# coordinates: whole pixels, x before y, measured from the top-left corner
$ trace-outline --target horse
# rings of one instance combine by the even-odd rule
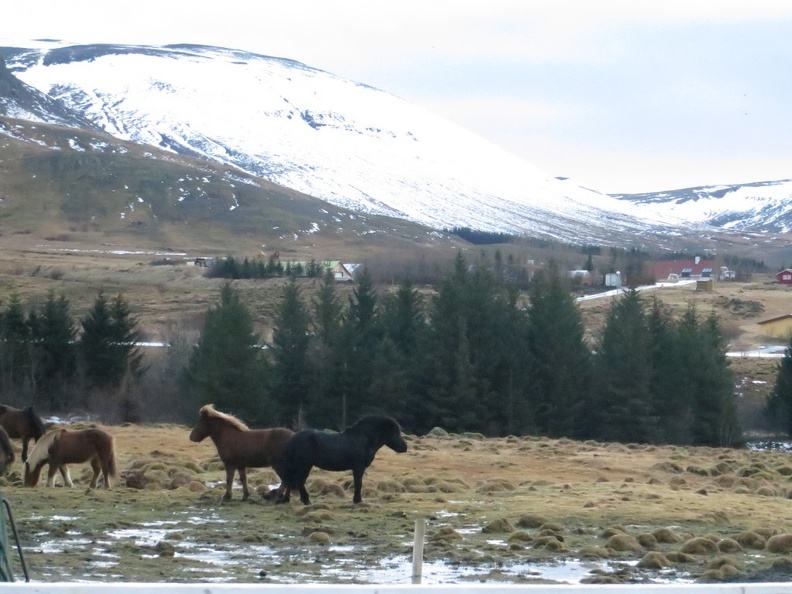
[[[199,409],[199,420],[192,430],[189,437],[192,442],[200,442],[210,436],[226,471],[226,490],[222,500],[230,500],[234,475],[237,471],[243,488],[243,500],[247,500],[250,496],[247,479],[247,468],[270,467],[282,478],[281,463],[281,455],[284,445],[295,433],[289,429],[281,427],[265,429],[251,429],[239,419],[231,415],[216,410],[213,405],[208,404]],[[282,497],[278,491],[278,498]]]
[[[15,454],[8,435],[6,431],[0,425],[0,476],[4,475],[9,467],[15,460]]]
[[[81,430],[69,430],[61,428],[48,431],[37,441],[25,463],[25,486],[32,487],[37,486],[43,465],[49,464],[47,486],[52,488],[56,474],[59,470],[66,486],[74,487],[67,464],[90,462],[93,472],[89,488],[96,488],[100,471],[103,476],[103,485],[106,490],[112,488],[111,480],[117,477],[117,465],[113,437],[100,429],[92,428]]]
[[[10,438],[21,439],[22,443],[22,460],[26,461],[28,452],[28,444],[31,437],[35,442],[44,435],[46,429],[41,419],[34,411],[32,406],[19,409],[6,405],[0,405],[0,424],[5,430]]]
[[[402,436],[399,424],[391,417],[375,415],[365,417],[341,433],[333,434],[314,429],[305,429],[296,433],[284,448],[282,459],[283,472],[282,477],[286,489],[281,496],[280,502],[288,501],[290,491],[298,488],[303,505],[310,505],[310,499],[304,485],[313,466],[330,471],[339,471],[352,470],[354,483],[353,503],[361,503],[362,479],[366,469],[370,466],[380,448],[386,446],[398,453],[404,453],[408,448]]]

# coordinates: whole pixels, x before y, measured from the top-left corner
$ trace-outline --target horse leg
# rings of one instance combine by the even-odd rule
[[[100,475],[100,468],[99,461],[94,457],[90,462],[92,468],[93,474],[89,486],[93,489],[97,488],[99,473]]]
[[[54,480],[55,476],[60,467],[53,463],[49,463],[47,474],[47,478],[46,487],[54,487]],[[65,481],[65,476],[64,479]]]
[[[275,491],[274,500],[276,504],[284,503],[288,503],[290,500],[290,494],[291,490],[283,481]]]
[[[307,506],[311,504],[309,496],[305,486],[304,482],[299,485],[300,498],[302,503]]]
[[[65,486],[72,487],[74,486],[70,474],[69,466],[64,464],[56,468],[61,471],[60,472],[64,480]],[[54,470],[51,474],[54,479],[55,472]]]
[[[243,488],[243,495],[242,500],[244,501],[249,499],[250,493],[248,488],[247,475],[246,467],[239,467],[238,470],[239,477]]]
[[[23,438],[22,439],[22,460],[24,463],[27,459],[28,446],[29,438],[25,437]]]
[[[230,465],[226,465],[226,491],[223,497],[223,501],[227,501],[231,500],[231,496],[233,481],[234,473],[236,469]]]
[[[104,488],[109,490],[112,486],[111,481],[111,471],[110,462],[107,460],[102,460],[100,464],[103,480]]]
[[[362,489],[362,480],[365,469],[353,469],[354,493],[353,499],[353,503],[361,503],[362,501],[361,493]]]

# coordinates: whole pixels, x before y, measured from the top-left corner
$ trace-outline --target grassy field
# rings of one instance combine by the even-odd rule
[[[484,439],[473,434],[407,436],[408,451],[402,455],[383,448],[364,478],[363,505],[351,504],[350,473],[313,472],[308,483],[313,505],[305,508],[297,501],[278,506],[256,495],[243,503],[238,483],[231,502],[222,503],[224,473],[210,441],[197,444],[188,441],[189,427],[176,425],[104,426],[115,438],[122,477],[112,490],[88,490],[89,467],[72,466],[75,488],[22,487],[19,465],[3,481],[2,493],[11,503],[34,581],[68,581],[409,583],[412,538],[416,520],[426,520],[425,582],[560,582],[627,583],[786,579],[792,562],[792,528],[787,517],[792,469],[787,452],[626,445],[529,438]],[[265,493],[277,479],[269,468],[250,472],[251,486]]]

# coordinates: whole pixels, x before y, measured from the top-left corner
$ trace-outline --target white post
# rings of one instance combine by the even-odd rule
[[[415,522],[414,542],[413,549],[412,580],[412,584],[420,584],[422,577],[422,567],[425,529],[425,518],[418,518]]]

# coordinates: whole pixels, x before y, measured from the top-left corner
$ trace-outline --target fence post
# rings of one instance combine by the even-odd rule
[[[412,580],[412,584],[420,584],[422,577],[422,568],[424,541],[426,518],[418,518],[415,522],[414,542],[413,549]]]

